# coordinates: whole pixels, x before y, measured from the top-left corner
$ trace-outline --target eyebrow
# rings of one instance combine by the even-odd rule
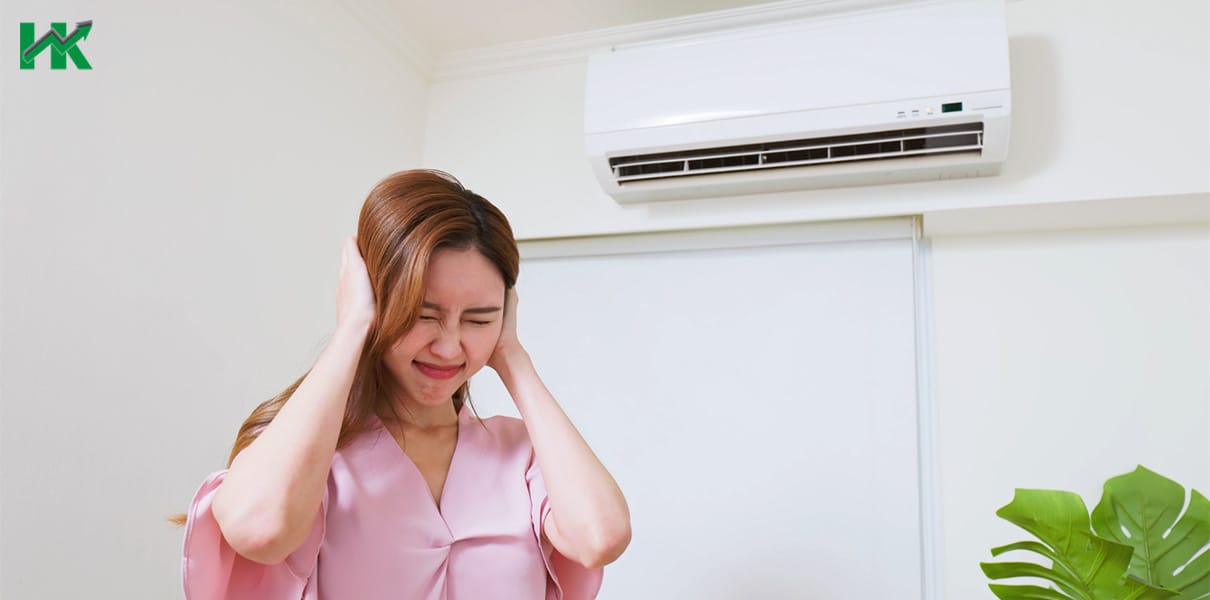
[[[501,307],[475,307],[466,309],[462,314],[488,314],[501,311]],[[440,313],[446,312],[440,307],[434,304],[428,302],[424,302],[421,308],[434,310]]]

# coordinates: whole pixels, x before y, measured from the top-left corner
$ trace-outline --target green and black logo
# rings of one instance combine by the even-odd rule
[[[35,58],[47,49],[51,49],[51,70],[63,70],[67,68],[67,61],[69,57],[77,69],[91,71],[92,67],[78,45],[89,35],[93,25],[92,20],[76,22],[76,29],[68,36],[65,22],[52,22],[50,30],[36,39],[35,23],[29,22],[20,22],[20,42],[21,46],[20,65],[21,70],[31,70],[35,68]]]

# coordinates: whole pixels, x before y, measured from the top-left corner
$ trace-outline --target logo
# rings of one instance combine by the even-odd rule
[[[35,24],[31,22],[20,22],[20,42],[21,46],[20,65],[21,70],[35,69],[35,58],[48,48],[52,50],[50,54],[51,70],[63,70],[67,68],[67,58],[71,59],[77,69],[84,70],[91,70],[92,66],[85,57],[78,44],[86,38],[92,29],[92,20],[76,22],[76,29],[68,36],[66,32],[66,23],[62,22],[51,23],[51,29],[35,40]]]

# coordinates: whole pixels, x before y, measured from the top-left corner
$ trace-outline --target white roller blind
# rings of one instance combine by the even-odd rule
[[[888,220],[845,225],[786,226],[688,234],[660,234],[527,245],[519,286],[519,333],[548,386],[623,488],[632,510],[633,542],[624,557],[607,568],[601,599],[671,598],[714,599],[763,598],[918,598],[922,586],[915,364],[912,222]],[[481,414],[518,414],[496,376],[487,368],[473,380],[473,399]]]

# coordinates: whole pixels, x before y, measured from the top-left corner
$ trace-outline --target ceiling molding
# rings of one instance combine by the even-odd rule
[[[390,7],[389,0],[337,0],[337,2],[376,38],[399,58],[412,67],[425,79],[431,79],[436,57],[429,47],[417,39],[417,35],[404,27],[404,17]]]
[[[702,34],[730,28],[778,23],[783,21],[906,4],[905,0],[787,0],[784,1],[565,35],[444,53],[436,58],[428,75],[434,81],[452,80],[584,61],[591,54],[608,50],[613,47]]]

